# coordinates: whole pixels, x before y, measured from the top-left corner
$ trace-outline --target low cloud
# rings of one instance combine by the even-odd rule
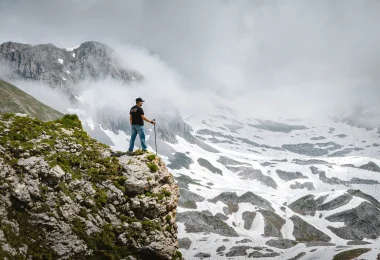
[[[128,1],[80,0],[60,1],[56,0],[16,1],[7,0],[0,3],[0,41],[11,40],[34,44],[50,42],[60,47],[72,46],[88,40],[104,42],[114,48],[127,67],[139,70],[145,77],[145,81],[127,88],[111,80],[95,83],[84,82],[81,86],[94,106],[98,107],[105,103],[110,106],[127,109],[138,95],[147,99],[146,107],[157,112],[172,112],[178,109],[184,113],[212,113],[215,107],[231,107],[239,115],[248,117],[252,116],[264,118],[289,117],[325,117],[331,115],[348,116],[354,107],[365,106],[375,111],[380,109],[378,100],[380,96],[379,80],[380,70],[380,36],[377,32],[380,22],[380,2],[372,0],[360,2],[354,0],[340,1],[278,1],[232,1],[228,0],[190,1]]]

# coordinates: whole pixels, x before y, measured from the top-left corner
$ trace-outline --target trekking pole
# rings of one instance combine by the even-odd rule
[[[157,145],[156,130],[156,124],[154,124],[154,128],[155,140],[155,144],[156,156],[157,154]],[[155,119],[152,120],[155,122]]]

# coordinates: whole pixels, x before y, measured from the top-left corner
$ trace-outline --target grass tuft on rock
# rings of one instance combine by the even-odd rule
[[[154,163],[148,163],[147,165],[151,171],[152,172],[156,172],[158,170],[158,166]]]

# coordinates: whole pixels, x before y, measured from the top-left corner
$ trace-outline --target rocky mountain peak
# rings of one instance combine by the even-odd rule
[[[33,45],[11,42],[6,42],[0,45],[0,63],[8,72],[4,77],[14,79],[23,79],[42,82],[54,87],[60,87],[68,93],[71,87],[84,80],[94,80],[108,78],[113,78],[127,83],[133,81],[140,80],[144,77],[139,73],[123,66],[113,49],[106,45],[98,42],[89,41],[81,44],[77,47],[63,49],[57,47],[52,44],[45,44]]]

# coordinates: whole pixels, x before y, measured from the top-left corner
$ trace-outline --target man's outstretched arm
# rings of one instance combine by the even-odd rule
[[[132,126],[132,115],[130,115],[130,123]]]
[[[155,121],[152,121],[147,118],[143,115],[141,115],[141,116],[143,120],[152,124],[155,124]]]

